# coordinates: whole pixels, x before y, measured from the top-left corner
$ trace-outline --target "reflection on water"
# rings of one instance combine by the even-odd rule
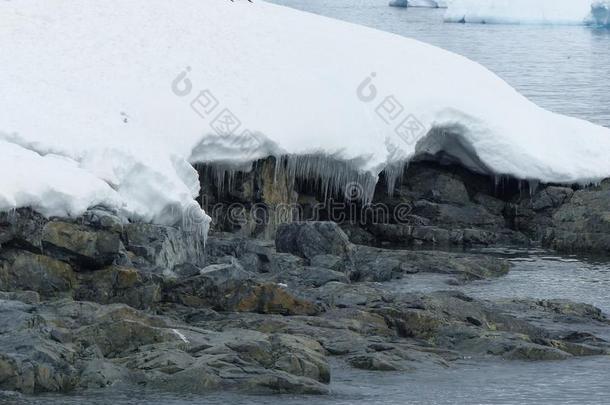
[[[447,283],[448,277],[444,275],[424,274],[408,275],[404,279],[390,283],[386,286],[394,291],[411,292],[427,292],[456,289],[474,297],[482,299],[523,298],[552,299],[567,299],[594,305],[610,316],[610,258],[561,256],[545,250],[497,249],[480,249],[478,252],[506,258],[511,262],[511,269],[508,275],[495,279],[477,281],[464,285],[454,286]]]
[[[553,111],[586,119],[610,128],[610,94],[607,84],[610,61],[610,29],[579,26],[552,26],[472,24],[443,24],[443,9],[401,8],[387,7],[388,0],[271,0],[272,2],[414,38],[463,55],[480,63],[496,73],[529,98],[543,107]]]

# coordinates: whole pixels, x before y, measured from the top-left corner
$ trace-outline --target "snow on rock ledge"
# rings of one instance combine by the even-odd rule
[[[586,182],[610,176],[610,130],[580,120],[549,113],[529,101],[488,70],[461,56],[406,38],[265,3],[183,0],[178,7],[170,0],[82,0],[77,5],[67,0],[21,0],[0,3],[0,89],[0,151],[3,174],[0,184],[0,211],[29,205],[48,215],[75,216],[94,204],[115,207],[127,217],[167,224],[180,222],[204,231],[208,218],[193,202],[199,190],[196,171],[187,163],[208,162],[243,165],[262,156],[329,156],[336,162],[345,162],[345,170],[376,177],[385,166],[439,149],[483,171],[551,182]],[[322,167],[292,167],[293,173],[317,173]],[[360,176],[332,174],[329,181],[347,181]]]

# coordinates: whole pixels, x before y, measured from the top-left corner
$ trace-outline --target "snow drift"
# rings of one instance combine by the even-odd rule
[[[481,0],[453,0],[449,5],[445,17],[446,22],[484,23],[499,24],[542,24],[575,25],[591,24],[608,25],[608,9],[610,1],[606,0]]]
[[[284,156],[294,175],[325,174],[334,189],[351,179],[374,178],[389,164],[393,166],[419,154],[442,152],[479,171],[552,182],[587,182],[610,176],[610,130],[586,122],[548,112],[533,104],[487,69],[465,58],[418,41],[265,3],[233,2],[213,0],[182,0],[179,6],[169,0],[80,0],[24,0],[0,2],[0,152],[3,175],[0,181],[0,210],[30,205],[48,215],[77,215],[91,205],[112,206],[128,217],[168,224],[184,221],[205,228],[207,218],[193,201],[199,190],[197,174],[188,162],[216,162],[244,166],[254,159],[272,154]],[[319,157],[326,157],[335,164],[323,163]]]

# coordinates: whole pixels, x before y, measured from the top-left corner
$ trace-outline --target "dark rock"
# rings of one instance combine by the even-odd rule
[[[333,255],[323,254],[325,255],[321,255],[315,256],[310,260],[312,266],[325,268],[336,271],[341,272],[345,272],[345,265],[344,261],[341,257]]]
[[[0,212],[0,246],[9,243],[29,249],[39,251],[42,247],[42,230],[47,221],[42,215],[30,209],[24,208],[8,212]]]
[[[7,250],[1,253],[0,260],[0,290],[9,291],[34,291],[45,297],[50,297],[64,295],[71,295],[72,290],[76,285],[76,276],[70,265],[66,263],[47,256],[40,255],[21,250]]]
[[[237,261],[230,264],[221,264],[205,267],[198,276],[167,283],[164,288],[164,300],[192,307],[207,307],[221,311],[257,312],[262,313],[276,313],[289,315],[304,314],[315,314],[319,312],[318,308],[312,303],[294,296],[275,283],[262,283],[255,280],[255,274],[244,270]]]
[[[347,361],[352,367],[360,369],[378,371],[397,371],[404,370],[400,363],[394,360],[391,356],[386,353],[380,352],[373,353],[368,353],[351,357]]]
[[[121,254],[123,247],[119,234],[107,231],[97,230],[84,226],[66,222],[58,221],[51,221],[45,225],[42,231],[42,241],[45,252],[50,253],[55,257],[74,263],[79,266],[95,269],[99,268],[112,264]]]
[[[112,266],[104,269],[92,272],[78,274],[79,286],[74,293],[74,298],[79,300],[96,302],[102,304],[123,303],[139,309],[149,308],[154,304],[161,300],[161,284],[160,280],[153,276],[133,268],[118,266]]]
[[[610,253],[610,179],[605,181],[598,187],[578,191],[553,214],[552,221],[553,229],[547,231],[544,240],[545,244],[555,249],[570,252],[585,252]]]
[[[278,229],[276,237],[276,247],[278,252],[286,253],[290,253],[304,258],[310,260],[319,255],[330,254],[344,258],[349,256],[353,248],[347,236],[335,222],[296,222],[288,224],[282,224]]]
[[[463,182],[459,177],[439,170],[430,169],[426,170],[421,170],[413,174],[408,177],[406,183],[412,191],[431,201],[464,205],[470,203],[470,198],[466,188]]]
[[[172,227],[138,223],[125,225],[124,229],[126,241],[126,248],[133,253],[146,259],[153,265],[163,269],[171,270],[176,266],[187,263],[199,266],[203,264],[204,260],[202,236]]]
[[[292,285],[301,285],[319,287],[333,281],[349,283],[349,279],[345,273],[336,271],[321,267],[315,267],[308,266],[304,267],[295,267],[286,272],[278,274],[272,279],[278,283],[284,283]]]

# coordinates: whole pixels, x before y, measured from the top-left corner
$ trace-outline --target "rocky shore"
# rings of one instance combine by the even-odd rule
[[[444,249],[477,245],[540,245],[568,252],[610,254],[610,180],[589,188],[534,184],[510,179],[490,179],[458,167],[426,162],[412,163],[399,178],[391,196],[386,191],[389,175],[379,183],[372,202],[387,211],[375,211],[344,194],[339,211],[345,220],[333,222],[328,192],[279,170],[272,159],[257,162],[251,172],[232,172],[206,167],[199,168],[204,191],[203,205],[213,205],[215,226],[204,248],[201,236],[173,227],[127,222],[103,207],[92,208],[79,218],[45,218],[29,208],[0,214],[0,390],[27,394],[68,391],[128,384],[195,393],[229,389],[250,392],[322,394],[330,392],[331,373],[329,358],[338,357],[351,367],[370,370],[408,372],[421,367],[452,367],[453,361],[468,356],[540,361],[610,354],[610,343],[588,331],[610,328],[607,316],[594,306],[561,300],[509,299],[494,301],[478,300],[458,292],[392,293],[383,284],[407,275],[444,274],[455,284],[503,276],[511,270],[507,261],[491,256]]]

